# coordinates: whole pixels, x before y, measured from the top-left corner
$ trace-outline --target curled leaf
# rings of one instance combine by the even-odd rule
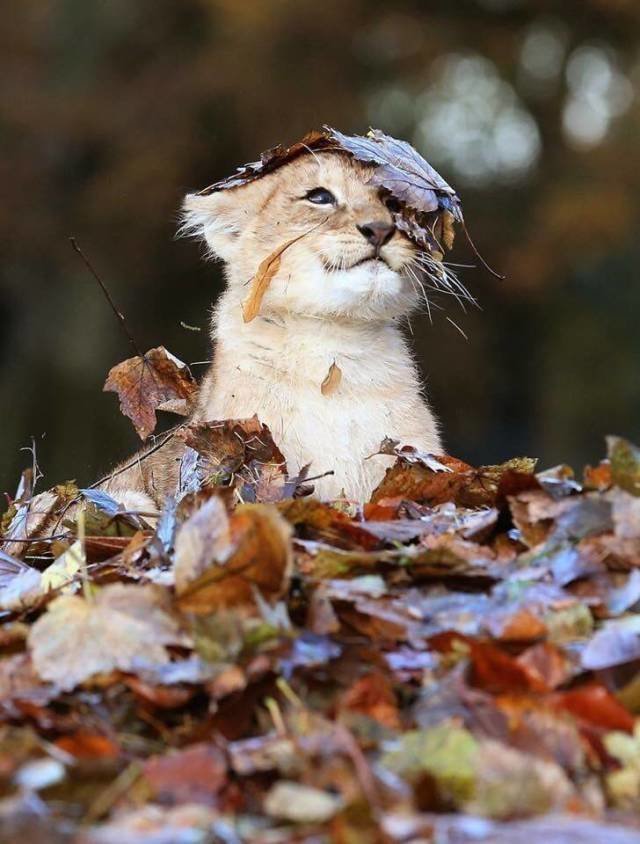
[[[282,256],[289,247],[304,237],[324,222],[324,219],[321,223],[287,241],[275,250],[261,262],[252,281],[249,295],[242,305],[243,317],[245,323],[252,321],[258,314],[264,297],[273,279],[279,270]]]

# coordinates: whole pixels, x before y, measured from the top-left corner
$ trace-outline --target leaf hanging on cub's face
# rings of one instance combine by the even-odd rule
[[[315,226],[295,237],[290,239],[280,246],[265,258],[259,265],[255,275],[251,281],[251,285],[249,295],[242,304],[243,319],[245,323],[252,321],[258,314],[264,297],[272,281],[280,269],[282,256],[289,247],[319,226]]]

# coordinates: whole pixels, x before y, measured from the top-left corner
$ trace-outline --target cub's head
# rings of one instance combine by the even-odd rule
[[[373,169],[338,151],[308,152],[273,171],[249,183],[204,195],[189,194],[184,202],[186,232],[205,239],[211,255],[226,262],[228,285],[246,293],[259,265],[267,257],[289,242],[281,256],[279,269],[270,282],[261,311],[364,320],[387,319],[408,313],[417,303],[420,284],[416,258],[418,250],[410,240],[394,226],[391,210],[376,187],[368,182]]]

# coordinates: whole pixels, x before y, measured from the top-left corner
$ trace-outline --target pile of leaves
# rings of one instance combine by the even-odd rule
[[[190,477],[156,513],[128,513],[101,489],[78,489],[72,482],[36,494],[34,470],[26,471],[3,519],[0,552],[0,840],[84,844],[343,842],[569,842],[638,842],[640,826],[640,450],[622,438],[608,438],[608,457],[578,480],[566,465],[539,473],[528,457],[478,469],[452,457],[427,455],[387,439],[380,447],[393,463],[369,502],[317,501],[305,474],[292,478],[267,428],[255,419],[178,426]],[[154,427],[154,409],[192,400],[188,371],[159,348],[112,371],[109,381],[143,437]]]

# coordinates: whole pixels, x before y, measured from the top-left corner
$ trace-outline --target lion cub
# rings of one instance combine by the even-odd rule
[[[204,380],[194,418],[201,421],[251,417],[254,413],[268,425],[292,475],[311,462],[311,475],[334,472],[315,482],[316,494],[324,499],[345,495],[363,502],[382,478],[390,457],[372,456],[387,435],[432,453],[441,451],[436,422],[422,392],[418,374],[399,324],[419,303],[419,294],[412,266],[417,247],[395,227],[377,188],[367,182],[372,169],[339,152],[307,153],[250,183],[205,195],[189,194],[184,203],[185,231],[206,241],[211,256],[224,261],[227,287],[216,305],[212,319],[213,363]],[[166,492],[173,491],[177,477],[176,445],[160,450],[137,466],[113,478],[106,487],[127,504],[145,505],[146,497],[131,494],[143,491],[158,503]],[[299,237],[282,252],[279,268],[269,285],[256,318],[245,323],[242,311],[259,264],[279,247]]]

